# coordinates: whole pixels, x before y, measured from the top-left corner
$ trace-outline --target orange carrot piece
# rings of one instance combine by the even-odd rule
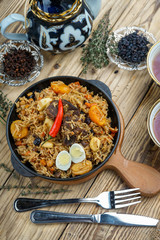
[[[78,81],[74,83],[77,85],[80,85],[80,82]]]
[[[28,156],[29,156],[30,152],[31,151],[28,151],[23,155]]]
[[[111,127],[108,129],[112,132],[110,133],[114,133],[118,132],[118,128],[117,127],[113,128]]]
[[[93,103],[85,102],[85,105],[90,108],[92,106],[97,104],[95,103]]]
[[[75,82],[73,82],[68,85],[72,87],[74,87],[72,88],[76,87],[80,88],[81,86],[79,81]]]
[[[25,104],[25,108],[29,108],[30,105],[28,103],[26,106]]]
[[[52,175],[55,170],[53,167],[49,169],[51,173]]]
[[[115,134],[116,133],[112,133],[110,134],[114,139]]]
[[[15,144],[17,146],[21,146],[22,145],[22,141],[16,141]]]
[[[44,159],[41,159],[40,162],[43,166],[46,166],[47,163],[46,162]]]
[[[88,100],[92,99],[92,95],[91,94],[87,94],[86,96],[85,94],[85,98]]]
[[[43,131],[41,134],[41,137],[44,137],[46,135]]]

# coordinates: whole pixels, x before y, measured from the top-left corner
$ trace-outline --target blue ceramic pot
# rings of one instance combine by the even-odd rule
[[[91,34],[93,21],[99,12],[101,1],[95,1],[93,0],[92,5],[90,0],[86,1],[80,0],[61,0],[57,1],[49,0],[48,1],[44,0],[30,0],[30,6],[26,14],[26,18],[19,14],[11,14],[6,18],[2,20],[1,25],[1,33],[7,38],[14,40],[27,40],[32,41],[38,46],[42,49],[47,51],[51,51],[56,54],[61,52],[65,52],[73,50],[78,47],[82,45],[89,36]],[[26,34],[8,33],[6,32],[6,28],[11,24],[18,21],[22,21],[26,27]],[[97,8],[96,8],[95,4],[98,4]]]

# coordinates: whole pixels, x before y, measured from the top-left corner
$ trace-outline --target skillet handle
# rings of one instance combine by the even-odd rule
[[[13,166],[14,169],[21,175],[25,177],[35,177],[35,175],[26,170],[25,169],[23,166],[21,166],[19,162],[14,158],[13,154],[11,154],[11,162]]]
[[[160,173],[155,169],[147,165],[125,159],[121,152],[121,147],[123,139],[124,131],[124,121],[122,115],[117,106],[117,109],[119,113],[121,125],[121,132],[119,142],[116,149],[115,150],[111,157],[108,161],[104,166],[104,169],[111,169],[117,172],[121,178],[125,181],[128,186],[135,188],[140,188],[140,193],[141,191],[142,195],[150,197],[157,194],[160,190]]]
[[[106,168],[111,169],[117,172],[121,178],[125,181],[128,186],[135,188],[140,188],[140,191],[142,195],[150,197],[157,194],[160,190],[160,173],[155,169],[147,165],[140,163],[132,161],[130,161],[124,158],[120,151],[116,151],[116,153],[112,155],[112,156],[105,166]]]

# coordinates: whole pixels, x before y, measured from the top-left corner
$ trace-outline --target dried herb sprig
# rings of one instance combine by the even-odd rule
[[[71,191],[71,190],[60,188],[62,189],[52,189],[52,187],[50,186],[39,186],[36,184],[31,184],[27,185],[4,185],[0,186],[0,190],[5,189],[9,191],[9,190],[14,189],[22,189],[22,193],[21,191],[20,195],[25,196],[33,194],[54,194],[63,192],[67,192]],[[0,164],[0,168],[2,168],[7,172],[8,172],[12,173],[14,178],[19,179],[19,175],[13,172],[13,170],[9,168],[6,164],[2,163]]]
[[[44,195],[51,194],[55,194],[63,192],[68,192],[72,190],[69,190],[61,188],[62,189],[56,189],[49,191],[48,190],[38,191],[34,192],[30,190],[26,191],[22,191],[21,194],[23,196],[31,195],[32,194],[37,194],[35,195],[42,194],[46,194]]]
[[[43,189],[47,190],[45,189],[51,189],[51,187],[49,186],[44,186],[32,185],[30,184],[26,186],[24,185],[6,185],[0,186],[0,190],[4,189],[8,190],[13,189],[27,189],[28,190],[39,189],[43,190]]]
[[[14,189],[22,189],[22,193],[21,191],[20,195],[25,196],[33,194],[37,195],[40,194],[46,194],[44,195],[50,194],[54,194],[63,192],[67,192],[71,191],[71,190],[60,188],[62,189],[54,189],[52,190],[50,186],[41,186],[35,185],[37,186],[27,185],[29,186],[21,185],[5,185],[7,186],[3,185],[5,186],[0,186],[0,190],[5,189],[9,191],[9,190]]]
[[[7,113],[9,109],[12,105],[12,103],[7,97],[7,95],[3,95],[5,94],[1,91],[3,90],[0,90],[0,122],[5,125],[6,121],[5,118],[7,115]]]
[[[7,172],[12,173],[14,178],[19,179],[19,175],[14,172],[13,173],[13,169],[10,169],[6,164],[2,163],[0,164],[0,168],[2,168]]]
[[[92,34],[92,36],[87,45],[83,48],[81,60],[83,68],[83,73],[86,73],[88,69],[89,65],[92,65],[94,68],[99,69],[108,65],[109,64],[109,60],[107,54],[106,44],[109,38],[109,36],[113,37],[115,36],[111,35],[111,28],[109,22],[109,12],[106,13],[103,18],[100,22],[97,28]],[[113,45],[112,46],[112,50],[113,52],[116,47]]]

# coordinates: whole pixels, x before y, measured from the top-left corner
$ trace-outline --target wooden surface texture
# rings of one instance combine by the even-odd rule
[[[128,71],[120,69],[115,65],[111,63],[106,67],[96,71],[89,70],[86,74],[82,74],[82,66],[80,60],[82,53],[82,48],[78,48],[74,52],[54,56],[50,53],[42,52],[44,56],[44,66],[39,77],[34,82],[38,81],[47,77],[68,75],[90,79],[97,79],[107,84],[111,90],[113,99],[118,106],[123,116],[125,125],[125,132],[122,147],[122,153],[126,159],[152,166],[160,172],[160,149],[154,145],[149,136],[147,129],[147,116],[150,108],[160,97],[160,89],[153,81],[149,75],[147,69],[140,71]],[[155,235],[156,229],[147,227],[123,227],[82,223],[78,224],[67,224],[37,225],[32,223],[29,218],[31,212],[17,213],[13,208],[13,203],[15,199],[21,195],[22,189],[13,189],[9,190],[3,189],[0,192],[0,239],[3,240],[69,240],[135,240],[160,240],[160,231]],[[102,0],[102,7],[100,13],[94,22],[93,27],[95,30],[100,20],[106,12],[110,10],[110,23],[114,30],[127,26],[137,26],[142,27],[153,34],[158,41],[160,38],[160,0],[116,0]],[[37,195],[33,194],[29,197],[51,199],[85,197],[94,197],[104,191],[125,189],[127,186],[119,176],[113,170],[104,170],[94,178],[84,183],[71,186],[63,186],[70,191],[62,193],[46,195],[44,194]],[[137,205],[117,210],[120,213],[124,213],[137,214],[160,219],[160,194],[157,194],[150,198],[146,197],[142,197],[142,202]],[[92,214],[103,213],[107,210],[93,204],[68,204],[68,205],[49,207],[45,210],[59,211],[68,213],[87,214]],[[19,13],[23,14],[25,0],[0,0],[0,21],[9,14],[14,13]],[[9,148],[7,144],[5,127],[0,123],[0,163],[6,163],[9,168],[13,169],[10,159],[11,155]],[[17,184],[26,186],[30,184],[30,179],[21,176],[18,180],[14,178],[13,172],[7,172],[0,168],[0,185],[4,186]],[[32,84],[32,82],[20,87],[13,87],[1,84],[0,88],[13,102],[22,91]],[[62,186],[42,181],[38,183],[43,186],[50,186],[54,189],[60,189]],[[14,24],[9,31],[21,31],[20,24]],[[0,44],[7,41],[1,34],[0,36]],[[55,64],[59,65],[58,69],[54,68]],[[109,210],[112,212],[116,210]],[[114,73],[118,70],[117,74]]]

